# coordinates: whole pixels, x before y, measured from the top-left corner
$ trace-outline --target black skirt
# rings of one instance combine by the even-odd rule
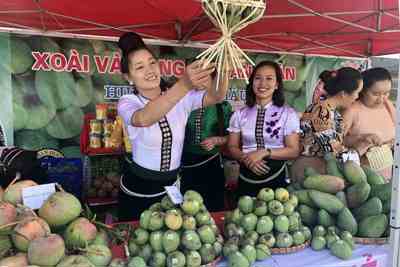
[[[177,180],[179,169],[166,172],[153,171],[142,167],[131,161],[125,160],[124,165],[124,174],[121,178],[118,200],[118,221],[127,221],[138,220],[142,212],[147,209],[153,204],[160,201],[166,194],[154,197],[134,196],[125,192],[128,190],[137,194],[148,195],[154,195],[165,191],[164,186],[172,186]]]
[[[243,178],[239,177],[238,187],[237,192],[238,197],[245,195],[253,196],[257,196],[258,193],[262,188],[267,187],[274,189],[281,187],[285,187],[289,185],[286,181],[286,172],[284,167],[285,161],[277,160],[268,160],[268,165],[271,169],[267,174],[259,176],[254,173],[243,165],[240,166],[240,174],[246,178],[253,181],[260,181],[266,179],[271,176],[272,176],[278,172],[281,171],[275,178],[270,180],[263,183],[252,183],[244,180]]]
[[[204,203],[209,211],[220,211],[224,210],[224,193],[225,179],[223,170],[221,163],[220,155],[218,154],[210,160],[199,166],[187,167],[189,166],[198,164],[211,158],[211,155],[201,156],[193,154],[185,153],[183,159],[183,166],[187,166],[182,168],[181,192],[183,193],[189,190],[194,190],[201,194],[204,200]]]

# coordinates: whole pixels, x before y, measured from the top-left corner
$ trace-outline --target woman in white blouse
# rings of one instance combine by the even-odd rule
[[[228,76],[223,74],[222,83],[218,91],[212,88],[212,83],[210,74],[214,71],[214,67],[202,68],[200,62],[194,62],[186,68],[186,73],[169,89],[162,85],[161,81],[159,64],[156,58],[138,35],[133,33],[126,33],[120,39],[118,44],[122,51],[121,64],[121,71],[126,79],[135,86],[136,90],[135,94],[122,96],[118,104],[118,114],[123,118],[132,146],[132,161],[129,165],[129,169],[121,179],[119,199],[119,221],[137,219],[142,211],[154,203],[161,200],[165,193],[164,186],[179,185],[179,171],[186,124],[189,115],[193,110],[220,102],[225,98],[228,85]],[[194,88],[205,88],[208,90],[191,90]]]
[[[241,165],[239,182],[238,187],[238,195],[250,195],[255,196],[261,188],[265,187],[276,188],[286,186],[285,167],[286,160],[295,159],[299,154],[299,118],[295,110],[289,107],[284,104],[283,83],[281,68],[277,63],[269,61],[263,61],[256,66],[250,77],[248,85],[246,89],[246,106],[233,114],[230,121],[228,147],[233,158],[239,161]]]

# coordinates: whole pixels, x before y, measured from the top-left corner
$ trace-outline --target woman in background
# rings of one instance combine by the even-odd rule
[[[314,90],[312,99],[312,103],[316,103],[322,100],[325,100],[327,96],[327,93],[324,88],[326,83],[330,79],[332,74],[335,71],[324,70],[326,71],[321,72],[318,78],[320,79],[318,80]]]
[[[344,112],[345,132],[345,144],[357,150],[360,156],[363,165],[370,165],[365,155],[370,148],[387,144],[393,147],[395,136],[395,130],[396,114],[395,107],[389,99],[390,92],[392,88],[392,81],[390,73],[385,68],[374,68],[366,70],[362,74],[364,86],[360,94],[360,99]],[[379,171],[385,177],[386,181],[391,180],[392,170],[392,165]]]
[[[181,190],[183,194],[187,190],[194,190],[198,192],[203,196],[204,202],[209,211],[220,211],[224,210],[224,202],[225,180],[222,164],[221,148],[225,146],[228,138],[226,129],[228,128],[230,116],[232,112],[232,108],[229,102],[225,101],[205,108],[198,109],[192,112],[190,116],[186,127],[184,149],[182,160],[183,164]],[[209,189],[212,184],[212,190]]]
[[[344,135],[345,129],[343,123],[343,119],[340,111],[351,106],[355,102],[358,97],[363,85],[361,74],[358,70],[348,67],[344,67],[336,71],[331,72],[331,78],[326,81],[325,90],[328,95],[326,99],[312,104],[307,108],[300,121],[301,129],[301,157],[295,161],[291,168],[291,179],[294,181],[302,182],[304,178],[304,168],[308,166],[312,167],[320,173],[326,173],[324,155],[331,153],[340,159],[342,153],[349,151],[344,142]]]

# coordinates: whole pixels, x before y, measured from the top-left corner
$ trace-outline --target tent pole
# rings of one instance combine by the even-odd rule
[[[392,181],[392,194],[390,216],[390,225],[391,229],[390,234],[390,251],[388,263],[388,266],[395,267],[400,265],[399,257],[400,239],[400,197],[399,190],[400,168],[400,120],[399,122],[400,114],[400,84],[398,81],[397,91],[398,93],[396,101],[396,116],[397,120],[396,123],[396,140],[394,148],[394,161]],[[400,76],[400,63],[398,69],[398,79]],[[400,55],[399,57],[399,64],[400,62]]]

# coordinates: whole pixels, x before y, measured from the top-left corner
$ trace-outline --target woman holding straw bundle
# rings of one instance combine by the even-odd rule
[[[284,104],[283,83],[281,68],[277,63],[269,61],[263,61],[258,64],[251,75],[246,90],[246,107],[235,112],[232,116],[228,130],[230,132],[228,142],[228,148],[233,158],[239,161],[241,165],[239,182],[238,187],[238,195],[250,195],[255,196],[261,188],[266,187],[274,188],[287,187],[285,167],[287,160],[295,159],[299,153],[299,118],[295,110]]]
[[[210,74],[215,71],[213,64],[203,69],[201,63],[197,61],[188,66],[184,75],[169,89],[161,84],[160,67],[158,61],[151,51],[144,43],[140,36],[134,33],[127,33],[120,37],[118,44],[122,51],[121,64],[121,72],[130,83],[135,85],[136,90],[134,94],[122,96],[118,104],[118,113],[122,118],[127,129],[132,148],[132,161],[129,165],[127,170],[121,179],[118,205],[119,221],[125,221],[139,218],[140,213],[154,203],[161,200],[166,193],[163,186],[179,185],[179,178],[178,173],[180,169],[182,149],[184,140],[186,123],[191,111],[218,103],[224,99],[227,91],[228,79],[226,73],[222,73],[221,84],[218,91],[213,88]],[[191,90],[196,88],[204,88],[207,90]]]

